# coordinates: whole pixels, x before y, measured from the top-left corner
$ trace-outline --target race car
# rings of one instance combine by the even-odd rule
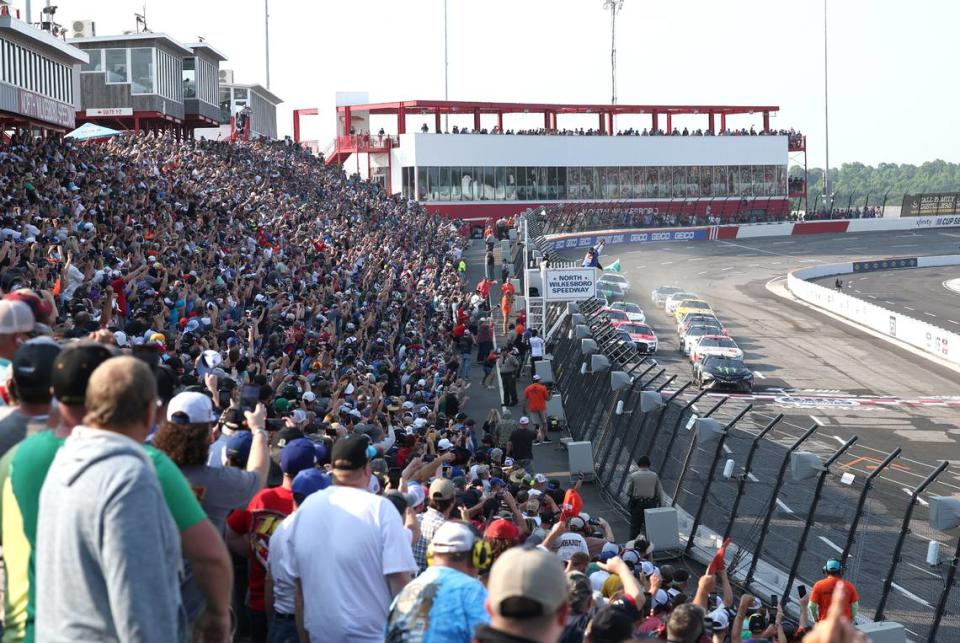
[[[614,327],[618,330],[627,334],[636,347],[638,352],[642,354],[651,354],[656,352],[658,344],[657,336],[651,327],[645,324],[628,321],[614,323]]]
[[[701,324],[712,325],[719,327],[717,334],[728,334],[719,319],[712,313],[689,313],[680,321],[677,327],[677,332],[679,339],[683,338],[688,328],[692,326]]]
[[[642,323],[646,321],[645,314],[641,308],[636,303],[621,301],[611,303],[610,308],[624,311],[630,321]]]
[[[718,356],[710,355],[694,365],[693,369],[695,382],[700,389],[706,388],[719,389],[724,388],[747,392],[752,392],[754,381],[754,374],[741,360]]]
[[[702,300],[696,299],[687,299],[680,302],[675,309],[674,315],[676,323],[679,323],[683,318],[686,315],[693,312],[702,313],[712,313],[712,309],[708,303]]]
[[[598,280],[596,284],[597,292],[598,297],[602,296],[610,302],[623,300],[627,292],[623,285],[619,283],[611,281],[606,281]]]
[[[630,286],[629,281],[622,275],[618,273],[604,272],[597,280],[597,287],[600,288],[607,284],[619,287],[623,294],[629,293]]]
[[[652,291],[651,292],[651,302],[658,307],[663,307],[668,297],[673,294],[683,292],[683,289],[673,286],[660,286]]]
[[[664,304],[664,310],[669,315],[674,315],[677,307],[682,301],[690,299],[699,299],[698,295],[694,293],[685,291],[674,293],[668,296]]]
[[[689,327],[684,335],[679,338],[678,349],[685,355],[690,355],[692,349],[700,340],[703,336],[717,336],[722,334],[720,327],[710,324],[696,324]]]
[[[692,362],[697,363],[707,356],[714,355],[737,359],[743,359],[743,352],[732,338],[722,335],[704,335],[696,343],[692,345],[689,354]]]
[[[605,307],[601,310],[601,314],[605,315],[610,320],[612,324],[616,325],[616,323],[629,321],[628,315],[625,311],[617,309],[611,306],[612,307]]]

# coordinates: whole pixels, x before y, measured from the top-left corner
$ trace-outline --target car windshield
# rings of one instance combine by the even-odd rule
[[[612,307],[621,310],[631,313],[639,313],[643,311],[637,304],[629,302],[618,302]]]
[[[706,325],[696,325],[690,327],[687,332],[687,335],[692,336],[715,335],[720,331],[719,327]]]
[[[711,315],[705,315],[697,313],[689,313],[683,317],[683,321],[687,326],[700,325],[709,325],[720,326],[719,320]]]
[[[667,296],[671,295],[675,293],[681,292],[681,289],[677,287],[666,286],[662,286],[657,288],[656,292],[661,295]]]
[[[615,320],[628,320],[627,314],[623,311],[615,309],[609,309],[604,311],[604,312],[610,319]]]
[[[602,275],[599,279],[600,282],[616,283],[621,285],[627,283],[627,279],[621,275],[615,274],[611,274],[607,273]]]
[[[729,338],[707,337],[700,341],[700,347],[713,348],[713,347],[720,348],[736,348],[737,346],[733,340]]]
[[[654,334],[652,330],[648,325],[635,323],[628,324],[623,324],[619,326],[620,329],[632,334],[650,335]]]
[[[704,363],[705,368],[727,368],[740,369],[745,367],[742,361],[726,357],[713,356],[706,359]]]
[[[708,309],[711,307],[706,302],[694,300],[684,300],[679,307],[682,308],[698,310]]]

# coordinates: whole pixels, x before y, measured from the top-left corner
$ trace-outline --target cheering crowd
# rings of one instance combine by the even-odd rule
[[[548,442],[547,391],[535,376],[516,390],[526,356],[543,357],[543,339],[511,322],[512,291],[505,289],[500,303],[511,346],[493,349],[488,279],[473,293],[465,281],[465,241],[452,225],[285,142],[181,142],[167,136],[130,136],[87,145],[20,134],[0,146],[0,399],[0,501],[4,571],[4,641],[619,641],[657,636],[673,641],[788,640],[781,611],[767,611],[748,596],[735,609],[722,558],[694,585],[686,569],[655,565],[643,533],[618,544],[608,523],[584,513],[580,481],[537,473],[535,446]],[[850,640],[850,591],[839,588],[819,601],[821,622],[807,641]],[[464,412],[471,385],[492,385],[492,365],[499,367],[506,405],[479,424]]]

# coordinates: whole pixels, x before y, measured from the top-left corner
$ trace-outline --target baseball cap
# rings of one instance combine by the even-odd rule
[[[216,421],[217,417],[213,411],[212,402],[209,397],[201,393],[187,391],[174,396],[168,405],[167,412],[167,421],[177,424],[207,423]]]
[[[406,495],[411,497],[408,500],[409,506],[414,508],[420,506],[426,500],[426,494],[422,486],[418,484],[408,484],[408,492]]]
[[[237,431],[226,440],[225,447],[225,454],[239,467],[246,467],[252,443],[252,433],[249,431]]]
[[[292,415],[293,422],[296,424],[300,424],[307,421],[307,415],[305,411],[301,409],[295,409]]]
[[[530,420],[527,416],[524,416],[519,419],[519,424],[524,425],[525,425],[529,424]]]
[[[534,382],[535,381],[539,381],[542,379],[540,375],[534,374],[532,378]]]
[[[729,620],[729,615],[725,608],[721,607],[711,612],[706,615],[712,624],[712,632],[722,632],[729,628],[730,625]]]
[[[446,478],[437,478],[430,484],[429,491],[429,496],[431,499],[450,500],[454,498],[456,491],[452,481]]]
[[[437,444],[437,450],[441,451],[445,451],[453,448],[453,444],[449,439],[443,438]]]
[[[4,300],[15,301],[19,301],[28,305],[36,320],[49,315],[53,312],[53,305],[48,301],[43,299],[34,291],[30,289],[19,289],[4,296]]]
[[[619,546],[615,543],[609,542],[605,542],[601,549],[601,553],[610,553],[615,556],[619,553]]]
[[[287,475],[294,477],[303,470],[308,469],[315,466],[317,457],[316,449],[314,444],[311,440],[304,438],[300,438],[291,441],[286,444],[281,451],[280,462],[282,471]]]
[[[841,571],[842,566],[839,560],[835,559],[828,559],[825,564],[825,570],[830,573],[836,573]]]
[[[313,403],[316,399],[316,394],[310,391],[308,391],[302,394],[302,400],[307,403]]]
[[[338,439],[332,447],[331,460],[334,469],[351,470],[359,469],[368,463],[370,456],[368,449],[370,439],[364,434],[352,433]]]
[[[274,400],[274,408],[277,412],[284,413],[290,408],[290,401],[283,397],[279,397]]]
[[[71,345],[60,351],[53,363],[50,379],[54,395],[60,403],[70,406],[82,406],[84,403],[87,384],[92,373],[99,365],[113,356],[113,352],[104,344],[89,342]]]
[[[609,606],[625,615],[629,620],[631,622],[642,620],[643,616],[635,601],[630,596],[623,596],[612,601]]]
[[[119,347],[126,347],[130,345],[130,341],[126,333],[122,331],[116,331],[114,334],[114,340],[115,344]]]
[[[319,469],[315,468],[308,468],[299,472],[294,478],[292,484],[292,493],[297,504],[302,504],[305,499],[313,493],[324,489],[331,485],[331,477]]]
[[[246,419],[242,409],[235,407],[228,407],[222,414],[220,420],[223,427],[234,430],[241,429],[246,422]]]
[[[548,482],[548,478],[542,473],[537,473],[534,477],[533,482],[539,484],[545,484]]]
[[[513,541],[518,540],[520,535],[518,527],[512,522],[502,518],[491,521],[484,532],[484,538],[489,539],[505,539]]]
[[[472,549],[476,538],[474,531],[466,523],[455,520],[447,520],[436,530],[430,543],[433,552],[441,554],[450,553],[468,552]]]
[[[29,305],[21,301],[5,299],[0,300],[0,334],[7,335],[11,334],[31,332],[34,328],[35,320],[34,315]]]
[[[569,600],[563,562],[554,554],[540,550],[530,550],[519,548],[511,548],[502,554],[494,564],[491,570],[488,585],[488,600],[491,610],[500,617],[531,618],[553,614]],[[540,609],[535,613],[518,613],[513,607],[511,599],[523,598],[538,604]]]
[[[49,391],[51,384],[51,376],[54,362],[60,351],[60,347],[56,344],[49,341],[35,341],[25,343],[19,346],[14,354],[11,367],[11,374],[18,389],[45,392]]]
[[[628,612],[618,604],[613,604],[602,607],[591,619],[591,632],[593,640],[610,641],[622,641],[629,640],[632,636],[634,623]]]
[[[572,571],[567,574],[567,586],[569,601],[571,605],[575,607],[584,605],[593,594],[592,584],[587,576],[581,572],[577,571]]]

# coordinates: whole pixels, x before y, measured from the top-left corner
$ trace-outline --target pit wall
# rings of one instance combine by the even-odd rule
[[[632,243],[720,240],[732,240],[762,237],[775,237],[820,234],[830,234],[960,227],[960,215],[956,216],[859,219],[800,222],[766,223],[672,228],[640,228],[593,231],[577,233],[564,233],[545,235],[545,239],[552,244],[552,250],[559,251],[571,248],[588,247],[604,242],[607,246]]]
[[[803,301],[873,331],[913,347],[954,365],[960,366],[960,335],[931,324],[859,299],[825,286],[807,281],[816,278],[835,275],[839,276],[867,271],[960,265],[960,255],[942,255],[937,256],[902,258],[821,265],[792,271],[787,278],[787,287],[794,296]]]

